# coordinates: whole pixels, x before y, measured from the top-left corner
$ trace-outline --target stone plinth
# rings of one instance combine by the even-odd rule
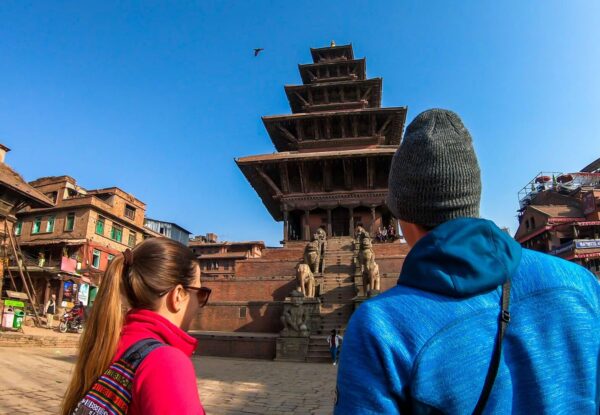
[[[305,361],[308,354],[309,337],[311,329],[314,324],[313,319],[319,315],[320,299],[303,297],[303,294],[297,291],[292,291],[289,297],[285,297],[284,308],[281,318],[284,328],[281,332],[276,344],[276,360],[301,361]]]
[[[276,360],[285,361],[289,361],[304,362],[308,353],[309,341],[309,337],[278,337],[276,345]]]

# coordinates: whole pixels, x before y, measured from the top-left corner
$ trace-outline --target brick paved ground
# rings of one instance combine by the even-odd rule
[[[201,357],[194,359],[198,380],[199,392],[207,413],[228,415],[239,414],[331,414],[334,393],[336,372],[335,368],[327,364],[305,364],[265,361]],[[38,413],[57,413],[60,399],[64,392],[75,357],[75,349],[0,347],[0,414],[16,415]]]

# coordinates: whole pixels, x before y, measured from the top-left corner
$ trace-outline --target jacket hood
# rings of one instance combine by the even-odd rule
[[[493,290],[507,281],[520,263],[522,248],[515,240],[489,220],[470,218],[459,218],[439,225],[419,240],[407,255],[397,285],[404,285],[456,298],[469,297]]]

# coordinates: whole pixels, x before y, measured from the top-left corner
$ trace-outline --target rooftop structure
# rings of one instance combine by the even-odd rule
[[[525,247],[543,252],[573,261],[585,267],[600,277],[600,175],[594,167],[598,160],[579,172],[569,173],[540,173],[519,192],[519,226],[514,238]]]

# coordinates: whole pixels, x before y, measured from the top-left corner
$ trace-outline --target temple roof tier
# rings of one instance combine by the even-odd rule
[[[318,48],[310,48],[312,58],[314,63],[319,63],[324,62],[346,60],[353,60],[354,58],[353,48],[351,44],[346,45],[333,46]]]
[[[349,205],[362,203],[368,199],[369,203],[383,200],[382,194],[387,192],[387,179],[392,158],[398,146],[379,146],[381,147],[346,150],[309,152],[287,152],[238,158],[236,162],[249,182],[255,189],[263,202],[275,220],[283,220],[282,204],[286,203],[292,206],[307,206],[319,202],[325,205],[334,203],[341,198]]]
[[[362,80],[366,79],[366,58],[347,60],[338,61],[324,62],[313,64],[302,64],[298,65],[303,84],[305,84],[351,80]]]
[[[374,78],[369,80],[332,82],[303,85],[284,86],[293,113],[298,113],[353,109],[377,108],[381,106],[382,78]]]
[[[319,112],[261,117],[265,126],[277,151],[304,150],[362,146],[385,145],[399,145],[406,118],[407,107],[391,107],[389,108],[369,108],[358,110],[340,110],[333,112]]]

